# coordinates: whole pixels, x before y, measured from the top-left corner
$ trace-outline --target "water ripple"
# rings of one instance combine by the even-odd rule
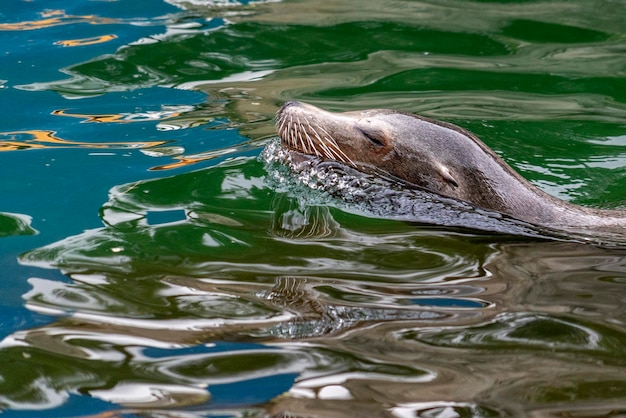
[[[322,192],[325,177],[293,175],[285,166],[255,159],[274,131],[273,115],[282,101],[303,99],[333,110],[390,107],[454,122],[476,132],[529,180],[560,197],[599,206],[623,206],[624,68],[624,3],[617,1],[423,1],[336,0],[276,2],[173,0],[146,8],[135,2],[78,2],[65,11],[40,12],[37,2],[13,1],[2,16],[13,20],[0,23],[6,51],[0,90],[5,97],[5,149],[33,151],[0,153],[7,171],[6,210],[27,214],[0,213],[5,291],[0,362],[0,408],[52,415],[281,416],[411,417],[416,416],[606,416],[624,413],[625,394],[626,257],[621,249],[483,233],[459,227],[479,225],[535,237],[536,230],[460,205],[452,205],[363,177],[331,183],[337,195]],[[88,160],[91,147],[124,148],[124,157],[109,165]],[[372,203],[371,197],[383,189],[389,199]]]

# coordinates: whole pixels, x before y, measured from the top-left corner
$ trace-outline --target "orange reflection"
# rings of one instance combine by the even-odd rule
[[[60,45],[67,47],[72,47],[89,45],[107,42],[117,38],[117,36],[112,34],[104,35],[93,37],[80,39],[68,40],[63,40],[55,42],[55,44]]]
[[[53,10],[41,14],[42,20],[7,23],[0,24],[0,31],[23,30],[33,30],[68,24],[82,23],[99,24],[105,24],[118,23],[118,20],[108,18],[104,18],[92,15],[78,16],[66,15],[63,10]]]
[[[150,168],[151,171],[169,170],[189,166],[197,163],[211,160],[216,158],[243,151],[256,148],[263,142],[255,141],[248,141],[248,142],[237,145],[233,147],[219,149],[200,153],[192,155],[181,155],[173,157],[174,162]]]
[[[26,131],[0,132],[0,151],[13,151],[33,149],[52,148],[84,148],[107,149],[140,149],[163,145],[167,141],[128,142],[86,142],[65,140],[56,136],[56,132],[44,130],[28,130]]]
[[[193,155],[183,155],[172,157],[176,161],[174,162],[150,168],[151,171],[170,170],[195,164],[199,162],[207,161],[219,157],[223,156],[246,147],[245,145],[233,148],[227,148],[205,152]]]
[[[77,114],[68,113],[64,110],[60,109],[52,112],[53,115],[86,119],[85,122],[108,123],[120,123],[141,122],[167,119],[179,116],[182,112],[165,111],[159,112],[149,112],[142,114],[123,113],[117,114],[99,114],[101,115]]]
[[[207,156],[205,157],[174,157],[174,159],[179,161],[168,164],[157,166],[151,167],[149,171],[157,171],[174,169],[191,165],[200,162],[205,161],[216,157],[214,156]]]

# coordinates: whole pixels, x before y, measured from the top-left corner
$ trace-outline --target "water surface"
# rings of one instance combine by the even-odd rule
[[[580,204],[606,208],[626,207],[626,59],[625,5],[618,1],[361,1],[293,1],[241,3],[217,1],[8,1],[0,9],[0,94],[2,110],[0,133],[0,277],[4,281],[0,309],[0,406],[8,416],[220,416],[497,417],[618,416],[626,414],[625,314],[626,254],[623,250],[399,220],[379,209],[352,204],[310,188],[285,168],[260,155],[275,136],[273,115],[283,101],[297,99],[337,111],[376,107],[395,108],[453,122],[473,131],[526,178],[553,195]]]

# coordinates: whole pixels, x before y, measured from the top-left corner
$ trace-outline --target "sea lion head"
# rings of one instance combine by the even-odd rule
[[[284,104],[277,114],[277,126],[283,147],[302,154],[313,155],[325,160],[338,161],[362,171],[384,172],[390,176],[441,195],[469,201],[483,207],[493,205],[493,199],[499,200],[488,189],[495,170],[501,170],[507,167],[496,155],[471,133],[454,125],[425,118],[415,115],[388,109],[374,109],[341,113],[329,112],[308,104],[290,101]]]

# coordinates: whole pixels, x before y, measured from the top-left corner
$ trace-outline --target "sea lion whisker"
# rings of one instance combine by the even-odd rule
[[[334,150],[334,154],[337,156],[337,160],[341,161],[347,164],[355,166],[354,162],[345,153],[338,145],[335,139],[331,137],[326,136],[324,140],[325,144]]]
[[[308,126],[315,135],[318,140],[317,142],[322,146],[322,145],[328,154],[328,158],[343,162],[347,164],[353,164],[349,157],[337,146],[337,142],[325,131],[326,134],[323,138],[312,125],[307,121]]]
[[[295,135],[295,132],[291,131],[289,133],[289,145],[294,148],[297,148],[297,139]]]
[[[289,147],[298,148],[298,144],[295,130],[291,128],[293,127],[289,123],[287,134]]]
[[[327,155],[325,156],[329,159],[336,159],[343,162],[343,158],[335,151],[341,151],[337,147],[331,139],[331,141],[325,140],[309,122],[307,119],[307,124],[310,129],[318,140],[317,143],[323,148]]]
[[[296,134],[300,144],[301,144],[301,148],[305,150],[308,154],[312,153],[312,151],[313,150],[309,149],[309,144],[305,143],[304,139],[302,135],[301,130],[296,130],[295,133]]]
[[[287,130],[290,135],[293,133],[292,122],[293,124],[293,119],[291,115],[289,115],[289,119],[287,123]],[[293,142],[289,145],[295,145],[295,142]]]
[[[324,141],[317,131],[314,127],[310,125],[310,124],[307,120],[307,124],[310,129],[310,130],[315,136],[318,140],[318,142],[323,143]]]
[[[318,143],[321,148],[322,148],[324,152],[326,157],[329,159],[336,159],[337,155],[333,152],[333,150],[329,148],[325,142],[320,142]]]
[[[312,149],[315,153],[315,154],[319,156],[319,151],[315,145],[313,141],[306,130],[305,129],[301,122],[300,125],[300,134],[304,133],[305,137],[306,135],[307,142],[311,150]]]
[[[279,132],[279,133],[282,139],[283,138],[284,139],[287,145],[291,147],[293,146],[293,143],[292,132],[288,129],[284,130]]]
[[[283,122],[284,122],[285,118],[283,118],[283,112],[280,111],[280,110],[276,113],[275,120],[275,125],[278,129],[280,127]]]
[[[307,154],[308,150],[305,145],[302,141],[298,136],[298,130],[296,124],[297,124],[299,120],[296,114],[296,121],[294,122],[290,115],[290,120],[289,129],[291,133],[293,140],[292,144],[294,148],[298,149],[299,148],[303,150]]]
[[[312,154],[319,156],[318,150],[316,148],[314,143],[312,142],[310,137],[305,132],[301,123],[299,119],[298,122],[299,129],[297,129],[297,133],[303,146],[303,148],[307,150],[307,153]],[[305,135],[306,135],[306,139],[305,140]]]
[[[328,138],[328,144],[333,147],[336,151],[338,156],[340,155],[344,158],[339,158],[339,160],[352,165],[356,165],[354,163],[341,149],[334,138]]]
[[[277,129],[280,135],[281,134],[285,132],[285,128],[286,118],[279,118],[277,121],[278,128]]]
[[[303,128],[305,127],[301,125],[302,130],[306,136],[308,141],[312,148],[316,150],[316,155],[321,156],[320,154],[324,154],[322,152],[318,152],[319,150],[315,145],[314,141],[313,140],[306,129]],[[318,146],[319,145],[324,149],[325,147],[323,143],[318,142]],[[307,120],[306,122],[309,127],[310,127],[310,125]]]
[[[332,136],[324,127],[320,126],[317,127],[327,136],[327,137],[332,138]]]
[[[315,145],[310,141],[305,141],[304,137],[302,134],[302,125],[298,119],[298,126],[300,126],[300,129],[296,129],[296,133],[298,134],[298,138],[300,139],[300,144],[302,144],[302,148],[305,149],[307,154],[313,154],[317,155],[317,150],[315,149]]]
[[[326,139],[326,143],[336,149],[338,153],[338,157],[340,155],[344,158],[338,158],[339,160],[352,165],[354,166],[355,165],[353,161],[344,153],[338,145],[336,141],[330,133],[325,129],[321,126],[317,126],[325,135]]]
[[[331,159],[337,159],[338,155],[330,148],[329,148],[327,143],[322,138],[319,134],[307,121],[307,124],[311,130],[315,135],[316,138],[318,139],[317,144],[321,147],[325,154],[326,158]]]

